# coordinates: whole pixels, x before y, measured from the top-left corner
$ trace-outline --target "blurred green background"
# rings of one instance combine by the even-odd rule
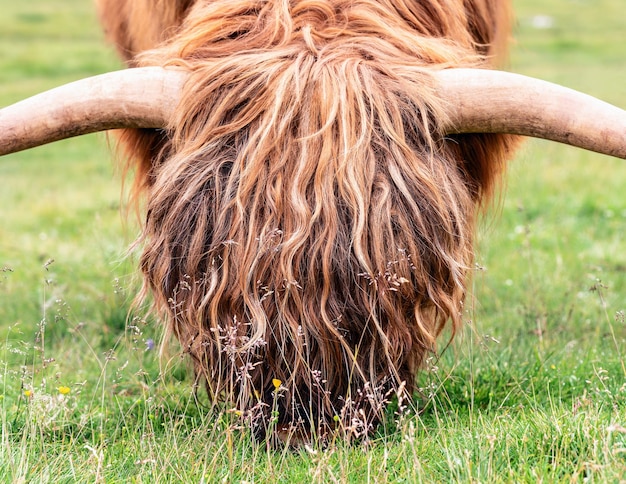
[[[544,478],[574,476],[584,459],[599,463],[608,480],[626,469],[618,454],[615,460],[593,450],[611,423],[626,424],[626,372],[623,362],[626,298],[626,162],[545,141],[529,140],[511,164],[501,199],[481,224],[475,273],[466,312],[467,332],[440,360],[441,374],[423,377],[440,392],[426,404],[460,414],[459,421],[442,423],[433,409],[423,415],[424,425],[462,434],[479,415],[487,415],[489,428],[503,416],[518,412],[518,427],[504,428],[529,452],[525,439],[537,438],[527,427],[542,415],[548,423],[536,435],[559,434],[552,423],[552,411],[569,421],[576,421],[575,407],[586,397],[594,401],[594,417],[576,430],[582,433],[563,444],[557,457],[545,448],[513,462],[507,453],[493,445],[471,455],[471,464],[458,476],[444,465],[428,467],[439,479],[493,477],[497,469],[484,467],[484,458],[497,458],[511,480],[530,476],[524,470],[530,461],[546,464]],[[120,202],[123,189],[105,134],[67,140],[0,159],[0,329],[4,424],[3,439],[19,440],[23,415],[19,411],[24,385],[37,385],[45,390],[58,380],[74,388],[83,381],[91,388],[88,418],[102,410],[93,404],[95,391],[102,392],[102,405],[113,403],[125,417],[121,388],[133,399],[144,383],[122,364],[130,359],[132,371],[144,370],[151,375],[150,392],[154,392],[159,371],[157,356],[134,351],[150,338],[158,338],[159,327],[143,320],[141,329],[128,344],[127,315],[137,287],[136,264],[125,252],[139,230],[133,217],[125,217]],[[515,0],[516,22],[508,69],[563,84],[626,108],[626,5],[623,0]],[[86,0],[16,2],[0,0],[0,105],[6,105],[56,85],[123,67],[99,31],[93,6]],[[118,436],[112,442],[142,454],[138,440],[115,434],[120,416],[113,411],[101,426]],[[61,458],[63,445],[45,439],[33,452],[29,468],[44,481],[36,452],[53,447]],[[113,349],[120,354],[115,382],[106,378],[102,354]],[[20,477],[20,466],[0,466],[0,476]],[[79,458],[93,479],[101,475],[84,453]],[[428,432],[422,436],[424,454],[438,448]],[[0,456],[14,460],[25,444]],[[347,481],[361,468],[355,459],[354,470],[344,469]],[[126,479],[132,472],[121,476],[110,470],[109,479]],[[191,462],[192,470],[184,476],[198,480]],[[555,462],[562,464],[561,472],[554,473]],[[202,460],[203,446],[195,450]],[[464,463],[463,448],[456,450]],[[46,344],[40,340],[45,326]],[[405,459],[410,469],[416,462]],[[589,437],[595,428],[599,436]],[[28,367],[20,374],[15,368]]]

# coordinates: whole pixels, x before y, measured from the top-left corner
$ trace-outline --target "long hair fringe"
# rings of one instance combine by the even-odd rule
[[[372,422],[380,418],[385,394],[399,389],[414,392],[416,374],[448,320],[454,333],[461,326],[465,285],[473,260],[473,234],[477,209],[489,197],[514,144],[514,138],[500,135],[442,136],[446,110],[433,82],[432,71],[453,67],[489,67],[501,50],[507,34],[507,3],[495,0],[377,0],[215,0],[176,3],[182,10],[174,11],[171,37],[131,60],[133,65],[165,65],[189,70],[192,75],[167,133],[129,131],[126,138],[139,166],[135,191],[146,199],[147,217],[141,241],[145,296],[153,294],[156,309],[191,358],[212,399],[225,399],[244,412],[260,403],[277,409],[280,422],[330,427],[349,405],[358,405]]]

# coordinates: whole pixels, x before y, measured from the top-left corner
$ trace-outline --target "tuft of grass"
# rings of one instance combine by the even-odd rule
[[[324,447],[310,446],[296,450],[272,449],[254,439],[245,421],[233,409],[210,405],[201,391],[195,392],[183,357],[175,350],[159,359],[159,324],[130,309],[137,288],[136,265],[125,249],[138,232],[135,224],[120,217],[120,185],[104,135],[69,140],[0,159],[0,481],[7,482],[42,481],[139,482],[489,482],[619,481],[626,473],[626,371],[624,366],[626,295],[626,169],[625,162],[542,141],[529,141],[510,167],[503,204],[481,227],[476,269],[467,305],[465,334],[443,354],[430,360],[419,381],[420,393],[408,407],[391,404],[385,424],[369,441],[350,445],[337,438]],[[516,42],[511,55],[511,69],[577,88],[626,107],[626,71],[622,39],[626,38],[622,0],[599,0],[592,2],[517,0]],[[0,0],[0,105],[4,105],[61,83],[121,67],[111,48],[105,46],[91,4],[79,0],[14,2]]]

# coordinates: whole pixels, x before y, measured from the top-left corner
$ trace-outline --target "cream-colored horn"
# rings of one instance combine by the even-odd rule
[[[511,133],[547,139],[626,159],[626,111],[589,96],[558,85],[511,73],[477,69],[447,69],[434,73],[438,92],[449,106],[448,118],[444,123],[445,134],[466,133]],[[114,72],[78,81],[46,92],[0,110],[0,155],[18,151],[65,138],[115,128],[165,128],[181,96],[183,86],[189,75],[184,71],[151,67]]]
[[[189,75],[184,71],[151,67],[118,71],[76,81],[37,95],[0,110],[0,156],[70,137],[116,128],[166,128],[172,113],[179,101],[183,85]]]
[[[475,69],[450,69],[437,72],[438,90],[442,98],[447,99],[450,108],[448,124],[443,126],[446,134],[461,133],[505,133],[525,135],[564,143],[620,158],[626,159],[626,111],[587,95],[558,85],[512,73]]]

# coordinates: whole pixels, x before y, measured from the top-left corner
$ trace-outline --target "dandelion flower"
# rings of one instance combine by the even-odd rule
[[[34,393],[30,390],[24,390],[24,396],[28,398],[30,398],[33,394]]]
[[[278,390],[282,383],[282,381],[278,379],[273,379],[272,382],[276,390]]]
[[[69,387],[65,386],[61,386],[57,388],[59,389],[58,390],[61,395],[67,395],[69,394],[71,390]]]

